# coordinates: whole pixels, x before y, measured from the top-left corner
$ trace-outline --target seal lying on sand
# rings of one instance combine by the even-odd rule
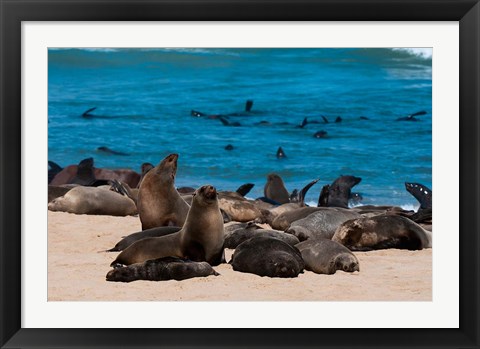
[[[189,210],[189,206],[182,198],[174,186],[175,175],[176,176],[178,154],[170,154],[160,162],[157,166],[146,173],[141,183],[138,194],[137,203],[138,211],[142,226],[142,230],[160,226],[166,226],[170,225],[183,226]]]
[[[59,211],[80,214],[106,215],[121,216],[133,215],[137,213],[136,206],[132,200],[115,192],[102,188],[78,186],[70,190],[65,195],[52,200],[48,205],[48,209],[52,211]]]
[[[361,218],[347,221],[339,227],[332,238],[332,240],[342,244],[351,250],[363,251],[392,248],[414,250],[418,250],[431,247],[431,233],[409,219],[405,217],[396,215],[381,215],[368,218]]]
[[[145,238],[134,243],[120,253],[110,266],[114,266],[120,264],[127,265],[143,262],[147,260],[170,256],[182,258],[187,258],[193,261],[206,261],[212,265],[219,265],[224,259],[224,228],[222,215],[218,206],[217,193],[216,189],[210,185],[205,185],[195,191],[192,204],[185,223],[180,231],[160,237]]]
[[[171,226],[166,227],[157,227],[130,234],[118,242],[114,247],[104,252],[111,252],[122,251],[135,242],[144,238],[157,237],[168,235],[179,231],[182,227]]]
[[[230,232],[225,234],[225,240],[224,247],[226,248],[235,249],[238,245],[251,238],[260,236],[276,238],[283,241],[292,246],[299,243],[299,239],[292,235],[285,233],[281,231],[264,229],[257,225],[251,222],[245,227],[241,227]]]
[[[251,273],[261,276],[278,277],[285,277],[283,278],[296,277],[304,268],[304,263],[299,250],[278,239],[269,237],[254,237],[242,243],[236,248],[234,253],[230,262],[234,270],[242,272]]]
[[[359,271],[359,263],[357,259],[348,248],[336,242],[326,239],[310,239],[295,245],[299,250],[305,263],[305,268],[319,274],[333,274],[338,270],[349,272]]]
[[[144,261],[146,262],[133,264],[129,266],[117,268],[109,271],[106,276],[106,281],[114,281],[129,282],[137,280],[145,280],[158,281],[175,279],[173,280],[183,280],[196,277],[204,277],[212,275],[216,276],[219,275],[207,262],[195,262],[173,257],[165,257],[159,259]]]
[[[331,239],[335,233],[336,229],[344,222],[351,219],[361,218],[361,215],[353,211],[341,208],[323,208],[317,211],[316,211],[301,219],[293,221],[290,226],[285,232],[296,236],[301,241],[313,238],[322,238]]]

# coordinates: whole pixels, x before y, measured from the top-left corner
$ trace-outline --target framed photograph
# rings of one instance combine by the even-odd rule
[[[478,157],[480,4],[476,1],[373,1],[239,2],[97,1],[23,2],[2,0],[1,62],[1,188],[1,314],[0,341],[3,348],[44,347],[278,347],[479,347],[478,233]],[[333,240],[349,246],[361,268],[343,269],[332,275],[319,275],[308,269],[296,278],[272,278],[238,272],[239,265],[213,265],[219,275],[180,281],[111,282],[120,254],[107,252],[119,239],[150,224],[137,216],[138,201],[132,212],[86,212],[52,197],[43,184],[73,166],[76,174],[58,184],[79,183],[86,180],[77,167],[141,175],[143,165],[157,166],[163,159],[176,161],[171,179],[187,193],[183,198],[193,205],[213,185],[217,188],[224,221],[252,221],[277,230],[286,230],[282,222],[274,224],[274,208],[282,202],[302,206],[345,206],[352,215],[377,215],[380,205],[408,217],[429,211],[430,218],[422,222],[421,246],[405,245],[403,237],[367,246],[376,236],[355,244],[332,229]],[[240,194],[262,205],[259,215],[245,218],[246,206],[239,213],[227,205]],[[335,179],[344,174],[353,178],[347,194],[334,192]],[[291,226],[288,235],[302,240],[315,232]],[[107,178],[98,173],[86,176],[101,185]],[[235,249],[225,249],[227,263]],[[122,187],[133,200],[143,200]],[[189,196],[197,187],[201,196]],[[119,204],[103,206],[118,210]]]

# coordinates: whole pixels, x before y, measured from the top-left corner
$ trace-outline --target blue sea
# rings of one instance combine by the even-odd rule
[[[288,190],[300,189],[315,178],[320,181],[309,190],[306,202],[316,206],[321,188],[341,175],[355,175],[363,179],[352,191],[363,194],[363,204],[398,205],[412,209],[418,206],[417,201],[405,191],[404,182],[416,182],[432,187],[432,58],[430,49],[345,48],[339,49],[309,48],[301,49],[173,48],[143,49],[52,49],[48,52],[48,158],[63,167],[93,156],[96,167],[133,169],[139,172],[142,162],[157,164],[169,153],[179,153],[176,185],[196,187],[210,182],[221,190],[235,190],[244,183],[255,183],[254,189],[246,196],[253,198],[262,196],[267,174],[274,172],[282,177]],[[427,113],[416,117],[418,122],[396,120],[420,111]],[[128,155],[116,155],[97,151],[101,145]],[[279,160],[276,153],[280,146],[287,157]],[[246,100],[254,101],[250,112],[245,111]],[[325,130],[326,138],[315,138],[314,133]],[[95,107],[88,117],[82,117],[83,112]],[[201,117],[191,116],[192,109],[202,113]],[[219,118],[220,114],[231,125],[226,127]],[[306,117],[308,123],[297,128]],[[230,143],[234,150],[224,149]],[[341,116],[342,122],[333,122]]]

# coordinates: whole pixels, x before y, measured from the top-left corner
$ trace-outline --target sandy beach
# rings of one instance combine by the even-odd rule
[[[48,211],[48,301],[430,301],[432,297],[432,249],[417,251],[411,251],[392,249],[367,252],[354,252],[360,263],[360,272],[348,273],[338,271],[333,275],[321,275],[306,271],[298,277],[290,279],[260,277],[256,275],[233,271],[229,264],[222,264],[214,268],[221,275],[177,281],[137,281],[129,283],[107,282],[104,277],[110,269],[109,265],[115,259],[117,252],[100,252],[112,247],[124,236],[141,230],[140,219],[132,216],[124,217],[81,215]],[[229,261],[233,251],[226,249],[226,260]]]

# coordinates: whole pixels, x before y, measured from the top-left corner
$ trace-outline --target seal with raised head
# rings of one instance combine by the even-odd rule
[[[282,204],[290,202],[290,196],[281,177],[278,174],[272,173],[267,176],[267,182],[264,188],[264,195],[265,197],[274,201],[280,204]]]
[[[63,196],[53,199],[48,205],[48,209],[52,211],[58,211],[79,214],[108,215],[119,216],[133,215],[137,213],[135,203],[129,198],[107,189],[94,187],[77,186],[70,190]]]
[[[336,242],[326,239],[309,239],[309,240],[298,243],[300,244],[295,245],[299,250],[305,263],[305,269],[312,271],[319,274],[333,274],[338,270],[349,272],[359,271],[359,264],[358,260],[348,248]]]
[[[195,262],[174,257],[166,257],[153,260],[148,260],[142,263],[138,263],[123,267],[116,268],[108,272],[106,276],[106,281],[129,282],[139,280],[161,281],[173,279],[179,281],[196,277],[204,277],[212,275],[216,276],[219,275],[207,262]]]
[[[424,248],[431,248],[431,233],[406,217],[395,215],[380,215],[375,217],[354,219],[344,222],[336,231],[331,240],[342,244],[351,250],[364,251],[392,248],[414,250],[420,250]]]
[[[187,216],[185,223],[180,231],[160,237],[145,238],[134,243],[121,252],[111,264],[111,266],[119,265],[127,265],[143,262],[147,260],[170,256],[172,257],[187,258],[193,261],[205,261],[212,265],[217,265],[224,260],[224,231],[223,218],[218,205],[217,192],[213,186],[209,185],[205,185],[196,190],[193,197],[192,204]]]
[[[235,271],[250,273],[262,276],[290,278],[297,277],[299,273],[303,271],[304,267],[304,262],[298,249],[276,238],[260,236],[249,239],[238,245],[233,254],[230,263]]]
[[[160,226],[166,226],[170,225],[179,226],[183,225],[187,216],[189,206],[177,191],[174,184],[177,168],[178,154],[171,154],[166,157],[155,167],[146,173],[141,183],[138,194],[137,204],[139,216],[142,224],[142,230]]]
[[[351,192],[352,187],[358,184],[361,180],[361,178],[349,175],[342,175],[335,180],[329,187],[324,187],[321,192],[318,205],[320,206],[337,207],[348,208],[348,202],[350,198]],[[327,198],[321,196],[328,194]]]
[[[429,188],[424,185],[417,183],[411,183],[405,182],[405,187],[407,191],[408,192],[417,199],[420,204],[420,208],[418,209],[432,209],[432,192]]]

